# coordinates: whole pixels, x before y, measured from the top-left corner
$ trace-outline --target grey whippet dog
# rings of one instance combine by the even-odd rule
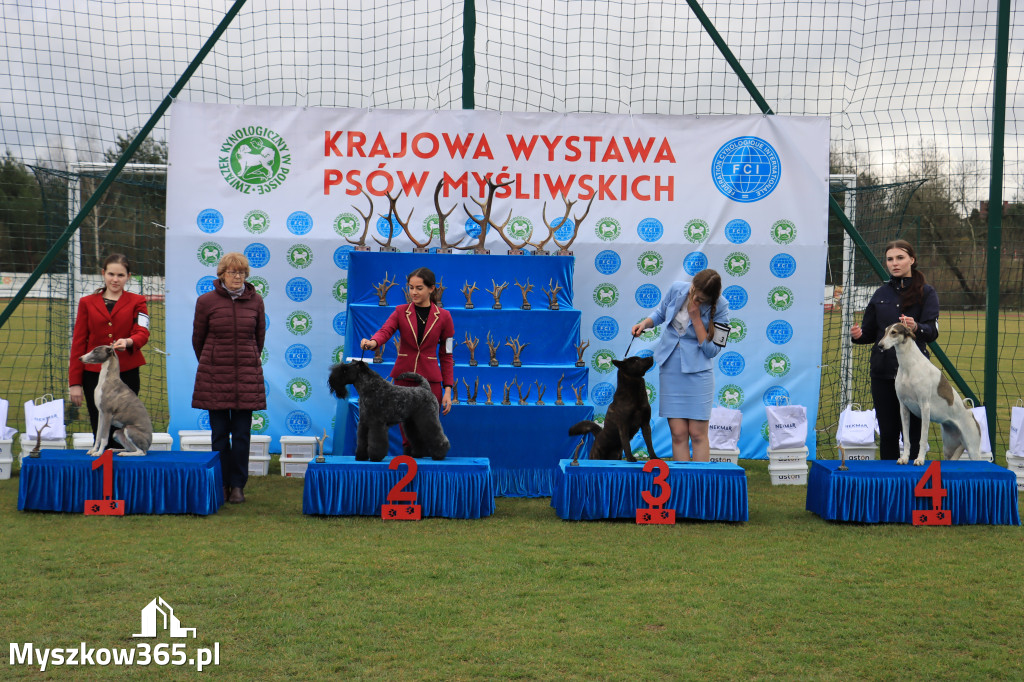
[[[107,447],[111,426],[117,427],[113,436],[123,447],[125,451],[116,453],[123,456],[140,456],[146,454],[152,442],[153,427],[149,415],[140,399],[120,378],[119,362],[116,353],[111,345],[100,345],[80,358],[83,363],[92,364],[97,363],[102,365],[94,395],[99,417],[94,444],[87,454],[98,457]]]

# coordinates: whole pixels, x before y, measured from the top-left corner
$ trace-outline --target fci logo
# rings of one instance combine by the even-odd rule
[[[219,262],[224,253],[223,248],[217,242],[208,241],[201,244],[197,251],[197,257],[200,263],[207,266],[216,266]]]
[[[687,240],[692,243],[700,243],[705,241],[708,237],[710,233],[710,229],[708,223],[702,219],[691,219],[684,227],[684,235]]]
[[[262,126],[246,126],[235,131],[220,146],[218,160],[219,169],[226,182],[235,189],[245,194],[253,193],[266,194],[282,184],[290,171],[291,157],[289,148],[285,139],[273,131]]]
[[[270,219],[268,214],[264,211],[257,209],[248,212],[243,219],[243,225],[246,230],[253,234],[260,234],[269,230]]]

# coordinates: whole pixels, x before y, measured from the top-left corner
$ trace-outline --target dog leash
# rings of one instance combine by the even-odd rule
[[[624,359],[629,356],[628,355],[631,348],[631,346],[633,342],[637,337],[631,335],[631,340],[628,345],[627,348],[626,352],[623,357]]]

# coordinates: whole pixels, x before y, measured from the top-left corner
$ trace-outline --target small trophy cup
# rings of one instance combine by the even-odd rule
[[[471,296],[473,291],[478,290],[478,288],[475,282],[471,285],[470,285],[467,280],[461,290],[466,300],[465,305],[465,309],[474,309],[474,304],[472,303]]]
[[[494,302],[491,309],[501,309],[500,295],[508,287],[508,283],[506,281],[500,285],[498,285],[493,278],[492,281],[493,288],[487,291],[494,297]]]
[[[326,429],[324,429],[322,437],[316,438],[318,454],[315,460],[318,463],[325,463],[325,458],[323,452],[323,447],[327,436]]]
[[[589,339],[584,343],[582,342],[576,345],[575,347],[577,354],[577,360],[575,364],[576,367],[584,367],[585,363],[583,360],[583,354],[585,350],[589,347],[590,343]]]
[[[528,343],[523,344],[519,342],[519,338],[518,336],[514,339],[508,338],[505,344],[513,349],[514,356],[513,359],[513,367],[521,367],[521,363],[520,356],[523,349],[530,344]]]
[[[527,278],[525,285],[520,284],[517,279],[514,284],[521,290],[522,300],[521,310],[530,310],[531,306],[527,297],[528,292],[534,289],[534,285],[529,283],[529,278]]]

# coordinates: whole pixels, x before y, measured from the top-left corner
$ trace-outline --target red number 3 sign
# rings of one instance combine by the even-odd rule
[[[671,488],[668,482],[669,467],[665,462],[659,459],[651,459],[646,462],[642,470],[646,473],[657,469],[657,473],[652,480],[652,487],[657,487],[660,491],[656,495],[647,490],[641,490],[641,496],[650,508],[638,508],[636,512],[636,524],[675,524],[675,509],[663,509],[659,508],[670,498]]]

